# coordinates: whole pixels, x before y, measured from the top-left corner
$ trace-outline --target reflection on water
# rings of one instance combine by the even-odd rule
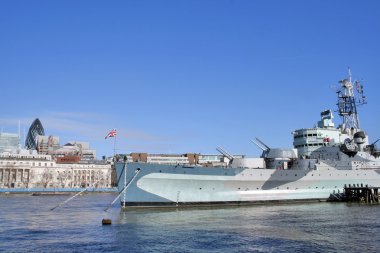
[[[244,207],[175,209],[150,209],[121,211],[117,206],[104,213],[104,209],[114,198],[115,194],[86,194],[75,199],[68,204],[50,212],[50,208],[65,200],[67,196],[0,195],[0,251],[13,252],[76,252],[81,251],[112,252],[303,252],[334,252],[338,251],[353,252],[375,252],[380,245],[380,240],[377,235],[380,231],[380,222],[377,217],[380,209],[379,205],[337,204],[326,203],[279,205],[267,205]],[[112,218],[112,226],[101,226],[101,218]]]

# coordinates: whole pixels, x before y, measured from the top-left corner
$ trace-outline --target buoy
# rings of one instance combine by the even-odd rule
[[[104,219],[106,218],[102,219],[102,225],[111,225],[112,224],[112,220],[110,219]]]

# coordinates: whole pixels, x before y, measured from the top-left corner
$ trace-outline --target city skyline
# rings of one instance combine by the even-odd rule
[[[256,136],[272,147],[292,147],[292,130],[314,126],[320,118],[320,112],[326,109],[336,110],[336,95],[334,85],[348,76],[348,66],[355,80],[363,79],[364,89],[368,104],[359,108],[359,118],[372,143],[379,138],[380,112],[377,96],[380,92],[378,68],[380,64],[380,4],[376,1],[336,1],[332,2],[310,1],[152,1],[117,1],[110,3],[99,1],[61,2],[36,1],[2,1],[0,5],[0,31],[3,37],[0,41],[0,80],[2,98],[0,102],[0,128],[5,132],[18,132],[18,120],[27,131],[34,118],[40,118],[47,135],[60,136],[61,144],[74,140],[90,142],[91,147],[97,150],[98,157],[113,155],[113,139],[103,139],[110,130],[117,129],[116,150],[120,153],[140,152],[157,153],[217,153],[214,147],[221,146],[231,153],[253,156],[260,155],[261,151],[249,142]],[[341,122],[335,112],[335,126]]]

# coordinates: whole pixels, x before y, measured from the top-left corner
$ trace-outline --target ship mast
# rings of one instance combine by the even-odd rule
[[[337,91],[338,97],[338,103],[337,103],[339,115],[342,117],[343,123],[343,130],[352,130],[356,133],[360,128],[359,119],[358,115],[357,106],[361,105],[366,104],[365,97],[363,94],[363,85],[358,81],[352,81],[351,71],[349,67],[348,71],[349,73],[349,78],[339,81],[341,85],[340,89]],[[357,95],[358,99],[355,98],[355,92]],[[354,87],[356,88],[356,92],[355,91]]]

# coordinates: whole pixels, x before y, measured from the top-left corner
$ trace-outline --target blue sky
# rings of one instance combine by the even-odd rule
[[[104,140],[104,136],[114,127],[118,130],[116,144],[118,152],[181,153],[189,152],[216,153],[215,146],[221,146],[230,152],[255,156],[261,153],[249,140],[257,136],[273,147],[290,147],[292,143],[292,131],[298,128],[311,127],[318,121],[320,111],[330,108],[335,110],[336,96],[333,86],[347,75],[347,68],[351,67],[354,78],[364,80],[368,104],[360,109],[360,122],[373,141],[380,137],[380,87],[380,1],[273,1],[196,1],[144,1],[2,1],[0,3],[0,126],[4,132],[17,132],[19,119],[26,131],[34,118],[40,118],[47,134],[60,136],[61,144],[71,140],[89,141],[92,147],[98,151],[98,156],[113,154],[113,140]],[[336,124],[341,121],[336,117]]]

